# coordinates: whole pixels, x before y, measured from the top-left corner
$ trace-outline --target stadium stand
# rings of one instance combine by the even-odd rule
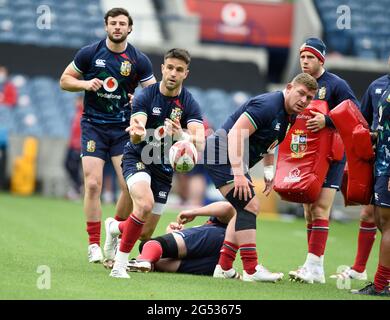
[[[388,18],[388,0],[380,0],[373,2],[369,2],[362,0],[335,0],[325,1],[315,0],[315,4],[318,10],[324,29],[324,37],[330,51],[338,52],[344,55],[349,55],[367,59],[377,59],[386,60],[390,52],[390,22]],[[342,13],[346,12],[345,9],[350,10],[351,23],[350,28],[343,29],[339,28],[338,23]],[[368,15],[371,18],[367,19]]]
[[[50,0],[45,1],[37,0],[16,0],[14,1],[4,0],[0,2],[0,41],[7,42],[16,42],[26,44],[34,44],[47,47],[48,46],[71,47],[77,48],[90,42],[95,41],[104,36],[102,13],[101,7],[98,2],[94,3],[92,2],[71,0],[64,2],[57,2]],[[41,14],[42,20],[36,20]],[[43,16],[47,13],[51,13],[47,17]],[[39,26],[40,22],[44,24]]]

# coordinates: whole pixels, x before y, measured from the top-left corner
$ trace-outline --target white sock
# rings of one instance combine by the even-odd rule
[[[120,266],[127,266],[129,255],[129,253],[122,252],[119,250],[118,250],[115,257],[115,263],[114,267],[118,264]]]
[[[321,257],[319,257],[311,253],[308,253],[307,256],[306,260],[304,265],[308,267],[317,266],[321,266]]]

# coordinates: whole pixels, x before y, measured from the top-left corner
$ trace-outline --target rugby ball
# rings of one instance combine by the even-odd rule
[[[193,143],[187,141],[181,140],[183,141],[179,141],[172,145],[169,151],[169,160],[172,167],[176,172],[181,173],[185,173],[189,172],[193,169],[197,162],[197,151]]]

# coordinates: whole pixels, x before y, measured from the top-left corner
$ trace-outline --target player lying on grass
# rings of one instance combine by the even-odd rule
[[[152,271],[185,273],[201,275],[212,275],[217,264],[225,235],[227,225],[235,213],[234,208],[227,201],[219,201],[200,208],[185,210],[179,213],[177,217],[177,222],[171,222],[168,226],[165,235],[141,242],[139,248],[141,252],[137,259],[129,261],[128,270],[135,272],[147,272]],[[198,216],[210,216],[205,224],[184,229],[184,224],[192,221]],[[233,278],[238,279],[243,278],[237,272]]]
[[[171,222],[167,227],[165,235],[141,242],[139,247],[140,253],[137,260],[133,260],[129,262],[129,271],[138,271],[147,272],[152,270],[166,272],[176,272],[212,275],[213,271],[218,260],[219,252],[223,242],[227,225],[235,211],[228,202],[220,201],[200,208],[189,210],[185,210],[179,213],[177,217],[177,222]],[[211,216],[204,225],[198,226],[185,229],[183,225],[188,222],[193,221],[196,216]],[[105,266],[110,267],[109,261]]]

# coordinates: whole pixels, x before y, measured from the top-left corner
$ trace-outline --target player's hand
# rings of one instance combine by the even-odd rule
[[[181,126],[180,122],[177,118],[174,122],[170,119],[166,118],[164,123],[166,131],[166,134],[173,137],[174,139],[178,140],[177,138],[182,136],[183,130]]]
[[[263,194],[264,192],[265,196],[268,196],[269,195],[273,188],[274,183],[274,179],[270,180],[268,180],[264,178],[265,183],[265,187],[263,191]]]
[[[128,93],[128,94],[128,96],[130,105],[131,107],[133,102],[134,96],[135,95]]]
[[[102,87],[103,83],[103,81],[99,79],[95,78],[87,81],[85,81],[85,90],[88,91],[92,91],[96,92],[97,91]]]
[[[179,231],[183,229],[183,225],[179,223],[175,222],[170,222],[166,229],[166,233],[172,233],[174,231]]]
[[[146,130],[143,124],[139,120],[135,118],[133,124],[131,125],[125,129],[130,135],[130,139],[132,143],[137,144],[144,140],[146,134]]]
[[[179,224],[185,224],[194,220],[195,216],[192,212],[192,210],[182,210],[178,215],[176,219]]]
[[[325,115],[319,112],[316,112],[312,110],[310,110],[310,112],[313,116],[314,117],[306,121],[306,125],[307,129],[313,132],[317,132],[325,127]]]
[[[233,197],[235,197],[238,195],[239,200],[245,199],[244,200],[246,201],[251,198],[253,197],[252,192],[250,186],[254,187],[254,185],[251,181],[247,179],[245,175],[235,175],[234,178],[234,188]]]

